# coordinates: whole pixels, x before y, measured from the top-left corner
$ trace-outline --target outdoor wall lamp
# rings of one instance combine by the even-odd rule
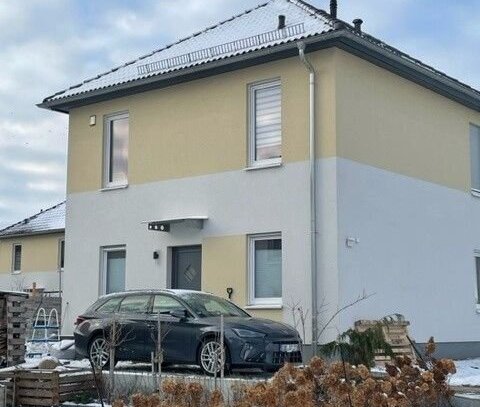
[[[350,248],[354,247],[354,245],[358,245],[360,243],[360,239],[359,238],[351,237],[347,237],[346,240],[346,245],[349,249]]]
[[[153,259],[155,260],[159,259],[160,255],[159,251],[154,251],[153,254]]]

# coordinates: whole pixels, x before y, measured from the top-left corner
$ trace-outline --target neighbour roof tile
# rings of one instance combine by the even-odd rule
[[[10,226],[4,229],[0,230],[0,238],[12,237],[22,235],[39,234],[51,232],[64,229],[65,227],[65,209],[66,205],[64,201],[52,207],[42,211],[32,216]]]

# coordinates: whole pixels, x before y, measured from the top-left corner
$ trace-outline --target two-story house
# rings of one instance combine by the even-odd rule
[[[64,262],[64,254],[65,242],[64,238],[65,226],[65,201],[53,206],[0,230],[0,289],[21,291],[30,289],[34,286],[38,289],[49,291],[61,291]]]
[[[307,343],[337,309],[366,293],[375,295],[340,314],[319,340],[328,340],[358,319],[374,319],[398,312],[412,322],[411,335],[420,343],[435,335],[442,353],[459,356],[480,354],[480,200],[480,92],[363,32],[359,19],[351,25],[336,18],[335,6],[327,13],[299,0],[273,0],[177,42],[46,98],[39,106],[70,115],[64,290],[70,332],[75,317],[100,295],[125,289],[163,287],[205,290],[231,299],[253,314],[292,323],[293,304],[307,312]]]

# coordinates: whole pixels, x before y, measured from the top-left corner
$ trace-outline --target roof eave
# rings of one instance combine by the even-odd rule
[[[46,235],[63,233],[65,232],[65,228],[57,228],[59,229],[55,229],[40,231],[25,233],[15,233],[3,235],[0,235],[0,240],[12,239],[19,238],[29,237],[31,236]]]
[[[173,85],[272,61],[291,57],[297,54],[297,45],[298,40],[268,48],[176,71],[128,82],[114,86],[55,100],[46,100],[36,106],[60,112],[67,113],[73,108],[156,89],[167,87]],[[321,34],[301,40],[307,44],[306,52],[311,52],[332,47],[337,47],[418,84],[477,111],[480,111],[480,97],[474,92],[447,76],[443,77],[378,46],[346,29],[342,29]]]
[[[479,112],[480,110],[480,97],[476,91],[472,88],[471,90],[466,86],[447,76],[442,76],[405,59],[386,50],[362,38],[347,30],[345,30],[335,46],[409,80]]]

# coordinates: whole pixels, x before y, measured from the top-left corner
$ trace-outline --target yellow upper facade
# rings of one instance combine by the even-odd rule
[[[16,274],[34,272],[49,272],[58,271],[61,267],[61,254],[62,242],[64,239],[64,232],[56,233],[14,237],[0,240],[0,273],[11,273]],[[17,251],[17,263],[21,267],[15,267],[15,246],[21,246],[19,254]]]
[[[281,84],[282,144],[282,164],[308,160],[309,89],[307,72],[297,56],[163,88],[71,109],[68,154],[68,194],[102,189],[104,150],[104,118],[114,113],[129,112],[128,181],[130,185],[244,169],[248,166],[248,85],[271,79],[279,79]],[[469,123],[480,125],[480,113],[338,48],[329,48],[308,54],[317,72],[316,94],[317,157],[341,157],[464,191],[470,190],[469,137]],[[95,115],[95,125],[91,125],[91,117]]]

